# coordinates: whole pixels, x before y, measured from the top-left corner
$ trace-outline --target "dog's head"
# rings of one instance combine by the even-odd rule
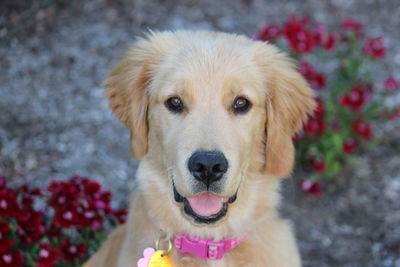
[[[239,36],[220,33],[182,31],[176,32],[155,33],[137,42],[111,72],[105,83],[111,108],[116,116],[131,130],[131,143],[132,155],[137,158],[145,157],[156,168],[162,166],[167,183],[171,185],[171,195],[189,220],[198,223],[214,223],[229,213],[229,205],[241,197],[239,189],[249,172],[257,172],[279,177],[287,176],[291,172],[294,155],[292,137],[302,126],[308,115],[314,108],[313,93],[304,79],[296,70],[290,59],[271,45]]]

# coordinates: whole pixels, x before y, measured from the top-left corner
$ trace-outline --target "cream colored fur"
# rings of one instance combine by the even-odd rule
[[[86,267],[135,266],[145,247],[153,247],[156,240],[163,234],[170,238],[175,234],[182,232],[195,236],[220,240],[226,237],[237,237],[250,230],[246,240],[218,261],[206,261],[173,250],[170,255],[174,266],[269,266],[273,267],[300,266],[301,262],[290,223],[280,218],[276,210],[279,203],[279,177],[289,176],[293,164],[294,150],[291,138],[300,129],[315,105],[312,91],[287,56],[270,44],[251,40],[243,36],[223,33],[199,31],[153,32],[146,37],[138,40],[111,72],[105,84],[111,108],[118,119],[131,130],[131,154],[141,160],[136,176],[138,185],[133,193],[127,222],[112,233],[100,250],[86,263]],[[228,198],[238,190],[236,202],[230,204],[227,215],[213,225],[197,224],[182,211],[182,204],[174,202],[172,182],[184,197],[192,196],[193,179],[187,168],[187,160],[195,150],[218,150],[223,152],[229,162],[229,168],[221,195]],[[180,96],[188,108],[181,114],[174,114],[167,110],[164,103],[170,96]],[[232,103],[237,96],[245,96],[253,105],[247,114],[235,115],[231,109]]]

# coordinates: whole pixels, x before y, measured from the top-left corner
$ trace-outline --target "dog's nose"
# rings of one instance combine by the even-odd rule
[[[216,151],[199,151],[194,153],[193,153],[188,162],[188,166],[189,170],[196,179],[206,184],[207,186],[216,181],[220,180],[226,172],[228,168],[228,164],[227,160],[224,155],[220,152]]]

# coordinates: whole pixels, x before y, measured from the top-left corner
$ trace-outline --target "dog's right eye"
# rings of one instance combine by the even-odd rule
[[[252,106],[251,102],[245,98],[240,96],[235,99],[232,105],[233,112],[236,114],[244,114],[248,112]]]
[[[166,100],[165,103],[164,103],[168,110],[169,110],[174,113],[182,113],[185,107],[183,102],[181,98],[174,96],[176,97],[172,97]]]

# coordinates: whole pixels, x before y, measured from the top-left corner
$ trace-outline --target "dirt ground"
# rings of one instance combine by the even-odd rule
[[[252,34],[256,32],[267,22],[280,23],[293,13],[309,16],[320,22],[336,28],[342,19],[352,17],[367,25],[365,29],[370,36],[384,35],[388,51],[385,67],[400,80],[400,2],[396,0],[335,0],[329,1],[311,0],[303,1],[271,0],[190,1],[156,0],[113,0],[71,1],[63,0],[21,1],[3,0],[0,7],[0,174],[9,177],[11,183],[27,182],[35,186],[42,186],[52,179],[64,179],[76,173],[98,179],[108,189],[114,191],[117,199],[115,205],[126,202],[126,194],[134,185],[134,174],[138,162],[128,158],[128,133],[113,117],[108,109],[101,84],[108,71],[134,39],[135,35],[140,34],[148,29],[209,29]],[[369,266],[400,267],[400,123],[379,127],[377,133],[382,139],[381,144],[371,152],[362,154],[333,181],[325,185],[323,197],[318,198],[310,197],[298,190],[298,178],[307,175],[299,172],[284,182],[282,211],[285,216],[292,219],[296,230],[305,266]]]

